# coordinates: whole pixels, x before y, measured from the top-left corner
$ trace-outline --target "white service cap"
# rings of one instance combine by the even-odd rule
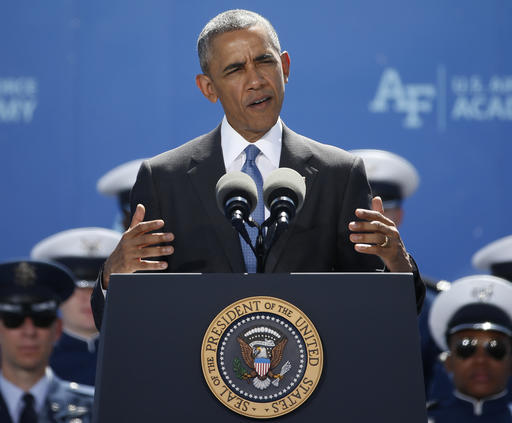
[[[457,331],[466,329],[481,330],[493,330],[512,335],[512,284],[504,279],[489,275],[474,275],[459,279],[453,282],[449,290],[439,293],[432,304],[429,317],[429,327],[434,340],[442,351],[448,350],[446,335],[451,331]]]
[[[512,234],[492,242],[479,250],[472,256],[472,264],[475,268],[491,272],[493,275],[504,278],[512,282]]]
[[[121,238],[121,234],[116,231],[108,229],[95,227],[87,227],[68,230],[54,234],[44,239],[35,245],[32,250],[30,255],[33,260],[54,261],[66,266],[70,269],[77,279],[76,284],[81,287],[90,286],[92,284],[85,281],[95,281],[102,264],[115,248]]]
[[[104,195],[114,196],[119,194],[124,191],[129,191],[134,185],[140,166],[145,159],[137,159],[122,164],[112,169],[100,178],[97,183],[97,190]]]
[[[364,163],[368,180],[375,195],[380,195],[384,202],[396,201],[398,205],[402,199],[410,196],[415,192],[419,184],[419,176],[415,167],[406,159],[398,155],[388,151],[372,149],[359,149],[349,151],[353,154],[362,158]]]

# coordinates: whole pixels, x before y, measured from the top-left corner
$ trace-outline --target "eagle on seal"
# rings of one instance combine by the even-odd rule
[[[237,340],[240,346],[243,359],[248,367],[251,369],[250,373],[245,373],[242,379],[253,379],[253,385],[260,390],[266,389],[272,383],[277,386],[279,381],[291,366],[289,362],[285,363],[280,373],[275,372],[276,368],[282,360],[284,349],[287,343],[287,338],[282,336],[277,339],[271,339],[274,337],[262,337],[249,343],[244,338],[239,336]]]

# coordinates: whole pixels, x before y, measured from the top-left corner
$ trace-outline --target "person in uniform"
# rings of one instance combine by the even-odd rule
[[[0,382],[0,423],[37,423],[90,422],[93,402],[94,388],[62,380],[56,376],[48,365],[51,352],[62,331],[62,323],[57,314],[59,304],[71,296],[75,287],[72,275],[65,269],[55,264],[28,260],[9,262],[0,264],[0,346],[2,350]]]
[[[399,228],[404,218],[403,200],[415,193],[419,185],[420,178],[416,169],[408,160],[392,152],[374,149],[357,149],[350,152],[362,158],[364,163],[367,176],[373,195],[382,197],[384,210],[383,214],[394,222]],[[420,334],[422,359],[425,389],[428,394],[433,380],[437,374],[444,371],[438,363],[438,357],[440,352],[432,338],[428,326],[428,318],[431,306],[438,292],[449,288],[449,281],[437,281],[421,275],[427,289],[422,310],[418,317],[418,323]]]
[[[50,260],[65,265],[72,272],[75,279],[75,290],[68,300],[62,303],[60,309],[63,325],[63,333],[56,345],[50,359],[51,367],[58,376],[64,379],[88,385],[94,385],[95,381],[99,335],[94,322],[90,303],[90,299],[97,275],[103,262],[113,250],[119,241],[121,235],[117,231],[101,228],[90,227],[73,229],[57,233],[39,242],[32,250],[31,255],[32,259],[45,261]]]
[[[478,250],[472,257],[472,264],[474,268],[502,278],[512,282],[512,236],[506,236],[490,243]],[[435,370],[435,376],[433,377],[427,397],[438,399],[448,397],[453,389],[453,383],[442,364],[437,364]],[[508,391],[507,396],[512,403],[512,379],[508,384]],[[444,354],[440,355],[444,360]]]
[[[97,191],[106,196],[113,196],[117,197],[119,208],[119,214],[114,223],[114,229],[121,233],[127,230],[130,225],[130,192],[136,180],[137,174],[141,164],[146,159],[136,159],[122,164],[110,170],[99,179],[97,183]]]
[[[446,398],[428,403],[429,423],[489,422],[490,423],[512,423],[512,406],[507,396],[507,387],[512,371],[512,285],[506,280],[490,275],[476,275],[460,279],[452,283],[450,290],[439,294],[432,306],[429,323],[433,337],[439,348],[446,352],[445,367],[452,377],[454,386],[453,392]]]
[[[498,239],[488,244],[477,251],[472,258],[472,264],[474,268],[488,272],[493,275],[507,280],[512,283],[512,234]],[[512,402],[512,378],[508,384],[508,395],[509,401]]]

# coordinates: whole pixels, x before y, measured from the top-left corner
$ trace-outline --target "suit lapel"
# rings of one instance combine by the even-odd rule
[[[282,148],[279,167],[287,167],[295,170],[305,178],[306,188],[306,201],[316,175],[318,171],[311,163],[312,153],[304,137],[290,130],[283,124]],[[300,211],[288,229],[280,237],[272,247],[268,256],[265,267],[265,272],[273,272],[286,245],[291,235],[295,229],[295,223],[300,215]]]
[[[232,272],[241,273],[245,272],[245,266],[239,239],[237,234],[223,214],[219,212],[216,202],[215,193],[215,187],[218,180],[226,172],[222,152],[219,126],[213,131],[205,136],[198,144],[192,155],[191,163],[188,174],[197,193],[200,198],[205,216],[197,216],[201,219],[205,218],[209,219],[218,239],[218,243],[224,251]],[[201,240],[194,240],[194,242],[201,242]]]
[[[12,423],[11,417],[10,415],[6,404],[0,392],[0,422],[11,423]]]

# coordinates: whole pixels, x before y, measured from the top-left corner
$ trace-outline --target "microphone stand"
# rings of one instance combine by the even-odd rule
[[[258,230],[258,234],[256,238],[255,246],[253,246],[251,242],[246,239],[247,244],[248,243],[256,257],[257,263],[257,268],[256,273],[264,273],[264,269],[267,253],[265,249],[264,239],[263,234],[264,224],[260,225],[251,217],[247,220],[248,225],[252,227],[256,227]]]
[[[287,229],[288,225],[279,224],[281,223],[280,215],[276,216],[271,216],[260,225],[250,216],[246,221],[250,227],[256,227],[258,230],[258,234],[256,238],[255,246],[253,246],[244,224],[232,224],[238,231],[247,244],[248,244],[255,255],[257,262],[257,266],[256,273],[264,273],[265,264],[271,247],[278,239],[282,232]],[[274,231],[271,230],[271,226],[277,222],[277,226]],[[267,237],[263,236],[265,227],[267,230]]]

